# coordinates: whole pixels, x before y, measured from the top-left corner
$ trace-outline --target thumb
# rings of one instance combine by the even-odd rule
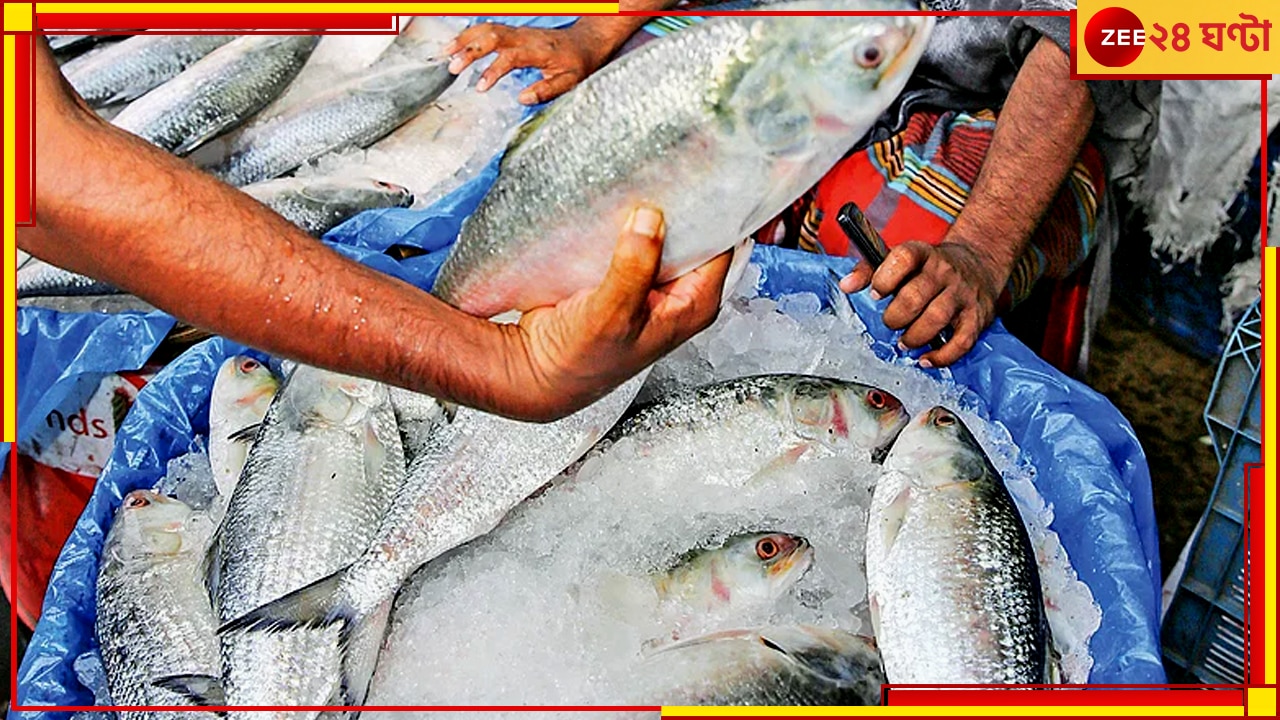
[[[651,206],[641,205],[631,213],[617,241],[609,269],[596,294],[598,300],[609,314],[620,313],[626,316],[635,316],[646,306],[647,299],[660,267],[663,241],[665,234],[665,222],[661,211]]]

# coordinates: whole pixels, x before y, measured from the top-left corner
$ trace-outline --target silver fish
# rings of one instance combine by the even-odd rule
[[[937,406],[915,420],[902,432],[884,463],[885,470],[874,491],[867,534],[866,557],[869,608],[890,683],[948,683],[1017,684],[1046,682],[1046,662],[1050,647],[1035,556],[1025,526],[999,474],[969,430],[954,413]]]
[[[648,371],[626,382],[594,404],[559,421],[543,424],[514,421],[465,408],[446,408],[443,413],[425,409],[416,436],[423,444],[408,451],[413,458],[405,481],[364,554],[349,567],[222,626],[220,632],[237,632],[247,628],[307,627],[337,623],[349,627],[388,603],[415,570],[439,555],[492,530],[511,509],[534,493],[580,456],[615,423],[638,392]]]
[[[131,101],[175,77],[188,67],[218,48],[235,39],[235,35],[140,35],[117,43],[100,52],[71,61],[62,68],[63,74],[71,85],[90,106],[95,108],[119,102]]]
[[[179,75],[131,103],[112,120],[113,124],[177,155],[184,155],[208,140],[238,124],[262,108],[283,91],[297,74],[319,41],[316,35],[264,36],[244,36],[224,45],[189,67]]]
[[[878,463],[909,418],[898,398],[882,390],[857,383],[800,375],[778,374],[739,378],[674,393],[629,414],[587,456],[598,456],[623,437],[637,444],[638,461],[658,467],[679,467],[685,458],[698,455],[700,447],[719,447],[727,461],[699,479],[706,484],[740,485],[774,464],[793,463],[812,456],[834,453],[856,453]]]
[[[224,623],[269,601],[322,578],[350,564],[366,550],[405,472],[401,443],[386,386],[300,365],[289,376],[267,412],[218,534],[216,570],[214,578],[216,612]],[[230,705],[300,705],[359,704],[366,691],[391,604],[373,609],[365,621],[348,627],[298,628],[280,632],[250,630],[221,633],[225,697]]]
[[[445,61],[426,64],[408,62],[389,67],[349,82],[287,110],[279,116],[264,119],[245,129],[236,141],[230,157],[212,172],[230,184],[241,186],[277,177],[309,161],[346,148],[364,148],[386,135],[414,116],[448,88],[455,76],[449,73]]]
[[[714,633],[669,645],[648,656],[636,669],[631,682],[648,687],[646,697],[635,699],[644,704],[784,706],[801,705],[879,705],[884,677],[874,645],[867,639],[837,630],[805,626],[780,626]]]
[[[215,686],[220,674],[215,620],[200,572],[212,524],[182,502],[143,489],[126,495],[106,538],[97,581],[97,614],[95,626],[112,701],[118,706],[193,705],[188,698],[152,684],[163,677],[183,673]],[[214,718],[213,713],[168,712],[122,712],[123,718]]]
[[[110,284],[54,266],[38,259],[32,258],[16,272],[16,297],[20,299],[38,297],[97,296],[123,294],[123,291]]]
[[[245,464],[249,448],[280,385],[270,368],[252,357],[237,355],[227,359],[218,371],[213,384],[210,401],[208,454],[216,487],[220,497],[229,500]]]
[[[551,304],[601,281],[609,264],[617,230],[637,203],[645,201],[663,209],[667,230],[659,282],[679,276],[738,243],[813,186],[870,128],[876,119],[900,93],[924,49],[934,20],[920,16],[877,17],[751,16],[722,16],[650,43],[604,67],[524,126],[504,156],[498,180],[466,223],[436,283],[436,296],[471,314],[488,317],[510,310]],[[790,10],[849,10],[893,12],[919,9],[905,0],[831,0],[796,2],[778,6]]]
[[[240,188],[315,238],[322,236],[329,230],[364,210],[412,206],[415,197],[409,190],[401,186],[370,179],[317,177],[313,178],[285,178],[260,182]]]
[[[735,536],[714,548],[700,548],[690,552],[669,569],[651,576],[660,600],[704,611],[772,601],[795,584],[811,564],[813,555],[811,546],[805,538],[784,533],[749,533]]]

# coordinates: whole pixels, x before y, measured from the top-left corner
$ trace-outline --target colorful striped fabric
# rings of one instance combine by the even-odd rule
[[[857,204],[890,248],[912,239],[938,245],[964,207],[989,148],[997,117],[992,111],[914,114],[903,132],[846,157],[776,225],[770,225],[757,237],[761,241],[793,242],[807,250],[837,255],[856,254],[834,217],[839,208],[849,201]],[[1102,155],[1091,145],[1085,145],[1058,196],[1014,268],[1001,301],[1002,311],[1024,300],[1041,278],[1062,279],[1084,263],[1092,249],[1099,202],[1106,184]]]

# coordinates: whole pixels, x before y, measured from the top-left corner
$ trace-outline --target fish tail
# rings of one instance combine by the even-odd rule
[[[831,305],[833,313],[838,319],[847,324],[851,324],[856,314],[850,298],[839,286],[840,276],[833,269],[828,268],[824,278],[824,287],[827,301]]]
[[[344,597],[343,584],[352,566],[350,566],[263,605],[219,627],[219,634],[237,631],[254,630],[278,631],[305,627],[318,628],[342,622],[344,637],[350,632],[350,628],[365,614],[356,608]]]

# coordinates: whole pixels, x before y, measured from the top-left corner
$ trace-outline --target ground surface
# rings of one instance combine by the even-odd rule
[[[1147,455],[1151,471],[1155,508],[1159,530],[1163,574],[1169,572],[1206,506],[1217,476],[1218,465],[1211,447],[1200,440],[1208,434],[1202,416],[1212,385],[1217,365],[1179,351],[1130,311],[1113,305],[1100,326],[1086,381],[1110,399],[1131,423]]]

